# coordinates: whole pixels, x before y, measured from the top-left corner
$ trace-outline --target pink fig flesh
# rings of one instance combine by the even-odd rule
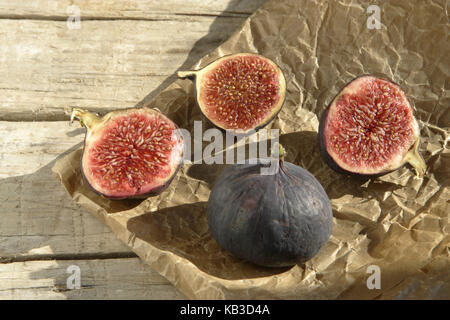
[[[132,198],[139,198],[158,194],[168,187],[182,162],[184,146],[182,137],[175,123],[158,111],[151,109],[143,108],[141,109],[130,109],[111,112],[101,118],[80,109],[74,110],[73,116],[79,118],[86,126],[88,130],[86,136],[82,160],[82,169],[83,175],[92,189],[106,197],[115,199]]]
[[[364,175],[378,175],[392,171],[409,162],[416,170],[419,177],[424,174],[426,166],[418,151],[420,131],[410,103],[404,91],[397,85],[389,81],[371,76],[362,76],[349,83],[333,100],[321,121],[321,126],[319,133],[322,150],[330,158],[334,165],[346,172]]]

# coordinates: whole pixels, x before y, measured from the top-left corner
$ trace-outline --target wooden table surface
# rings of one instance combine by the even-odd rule
[[[69,125],[65,109],[77,106],[103,113],[117,108],[132,107],[150,99],[173,81],[177,70],[188,68],[223,42],[262,4],[265,0],[50,0],[11,1],[0,0],[0,287],[0,299],[182,299],[186,298],[164,278],[150,268],[113,235],[110,230],[84,209],[75,205],[51,171],[57,157],[80,146],[84,137],[84,129]],[[72,264],[80,269],[80,289],[71,289],[66,286]],[[81,20],[78,28],[75,20],[67,18],[79,9]]]

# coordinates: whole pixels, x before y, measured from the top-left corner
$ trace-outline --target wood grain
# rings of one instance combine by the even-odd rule
[[[62,120],[67,119],[63,108],[77,106],[102,112],[120,108],[133,107],[149,95],[154,95],[173,81],[177,70],[189,68],[200,58],[210,52],[230,36],[261,1],[251,1],[251,5],[238,4],[230,5],[234,1],[207,1],[215,5],[208,11],[208,5],[201,5],[200,1],[190,1],[186,2],[174,1],[155,3],[151,1],[140,2],[136,1],[105,1],[110,4],[95,5],[87,1],[80,1],[81,14],[92,18],[80,21],[80,29],[68,29],[66,17],[55,19],[49,14],[64,15],[68,2],[60,5],[58,1],[49,1],[26,2],[17,8],[13,2],[0,0],[0,31],[0,74],[5,75],[0,78],[0,120],[16,121],[49,120]],[[239,11],[239,15],[220,15],[221,10],[231,7],[230,12]],[[200,14],[195,15],[179,13],[197,10],[194,3],[198,4]],[[59,4],[55,11],[48,7],[55,2]],[[158,19],[148,18],[148,14],[165,18]],[[118,15],[121,19],[109,19]],[[160,16],[163,11],[169,16]],[[98,15],[106,18],[97,20]],[[172,12],[177,6],[179,11]]]
[[[34,261],[0,264],[0,300],[9,299],[165,299],[169,300],[178,299],[186,299],[186,297],[182,294],[165,279],[138,258],[124,259],[84,260],[68,260]],[[67,285],[67,279],[74,273],[67,270],[69,266],[78,266],[80,271],[80,288],[69,289]],[[73,284],[73,282],[69,280],[69,284]]]
[[[82,208],[75,205],[51,171],[56,159],[80,147],[84,138],[84,129],[69,125],[65,109],[77,106],[101,112],[134,106],[143,100],[147,101],[174,81],[176,70],[189,68],[228,38],[265,0],[168,0],[164,1],[142,0],[46,0],[18,1],[0,0],[0,123],[0,255],[0,299],[185,299],[183,295],[165,279],[151,269],[113,235],[110,229]],[[71,265],[78,265],[81,271],[81,289],[67,290],[67,267]],[[80,11],[81,19],[78,30],[68,19],[78,7]]]
[[[121,19],[154,20],[175,19],[174,16],[181,16],[185,15],[194,16],[247,16],[252,13],[262,4],[261,0],[230,1],[226,0],[168,0],[164,1],[142,0],[59,0],[52,1],[41,0],[14,2],[7,0],[0,0],[0,16],[5,17],[39,19],[62,19],[66,20],[71,13],[69,7],[77,6],[80,10],[82,20],[91,19]]]
[[[0,159],[0,209],[0,257],[4,260],[11,260],[28,258],[33,259],[42,255],[101,254],[130,252],[131,251],[116,238],[109,229],[85,210],[75,205],[57,179],[53,176],[51,169],[56,159],[64,154],[81,146],[84,136],[84,131],[77,123],[70,127],[69,122],[0,122],[0,144],[2,148]]]

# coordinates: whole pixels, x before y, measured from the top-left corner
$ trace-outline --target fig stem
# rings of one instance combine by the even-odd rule
[[[423,177],[426,171],[427,167],[425,162],[418,150],[419,142],[420,138],[418,140],[412,149],[406,154],[405,161],[409,163],[415,170],[418,177]]]
[[[271,153],[272,158],[277,158],[281,160],[283,160],[287,153],[286,152],[283,146],[279,143],[277,143],[278,145],[278,152],[275,150],[277,150],[276,145],[273,149],[272,154]]]
[[[178,71],[177,74],[178,78],[183,79],[190,78],[188,79],[193,79],[196,75],[198,71],[193,70],[189,70],[187,71]]]
[[[89,111],[77,108],[74,108],[72,111],[71,118],[71,122],[73,122],[75,118],[79,120],[81,125],[86,127],[89,131],[100,119],[100,118],[97,114],[89,112]]]

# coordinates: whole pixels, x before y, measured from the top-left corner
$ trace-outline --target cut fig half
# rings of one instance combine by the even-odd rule
[[[178,78],[188,78],[194,81],[196,100],[199,107],[204,116],[214,125],[220,129],[227,130],[235,134],[248,134],[265,126],[274,119],[283,106],[286,88],[286,82],[282,71],[274,62],[267,58],[259,55],[248,53],[238,53],[220,58],[200,70],[178,72]]]
[[[419,125],[414,116],[413,109],[404,91],[397,85],[387,80],[368,75],[364,75],[355,79],[345,86],[332,101],[321,118],[319,129],[319,143],[322,155],[326,163],[334,170],[343,173],[367,176],[379,176],[395,170],[407,163],[413,166],[418,176],[423,176],[426,170],[426,165],[418,150],[420,135]]]
[[[182,163],[184,147],[183,138],[176,124],[156,109],[141,108],[120,110],[111,112],[102,117],[82,109],[74,108],[70,120],[78,119],[87,129],[81,163],[81,169],[84,179],[95,192],[111,199],[144,198],[157,195],[167,188],[176,174]]]

